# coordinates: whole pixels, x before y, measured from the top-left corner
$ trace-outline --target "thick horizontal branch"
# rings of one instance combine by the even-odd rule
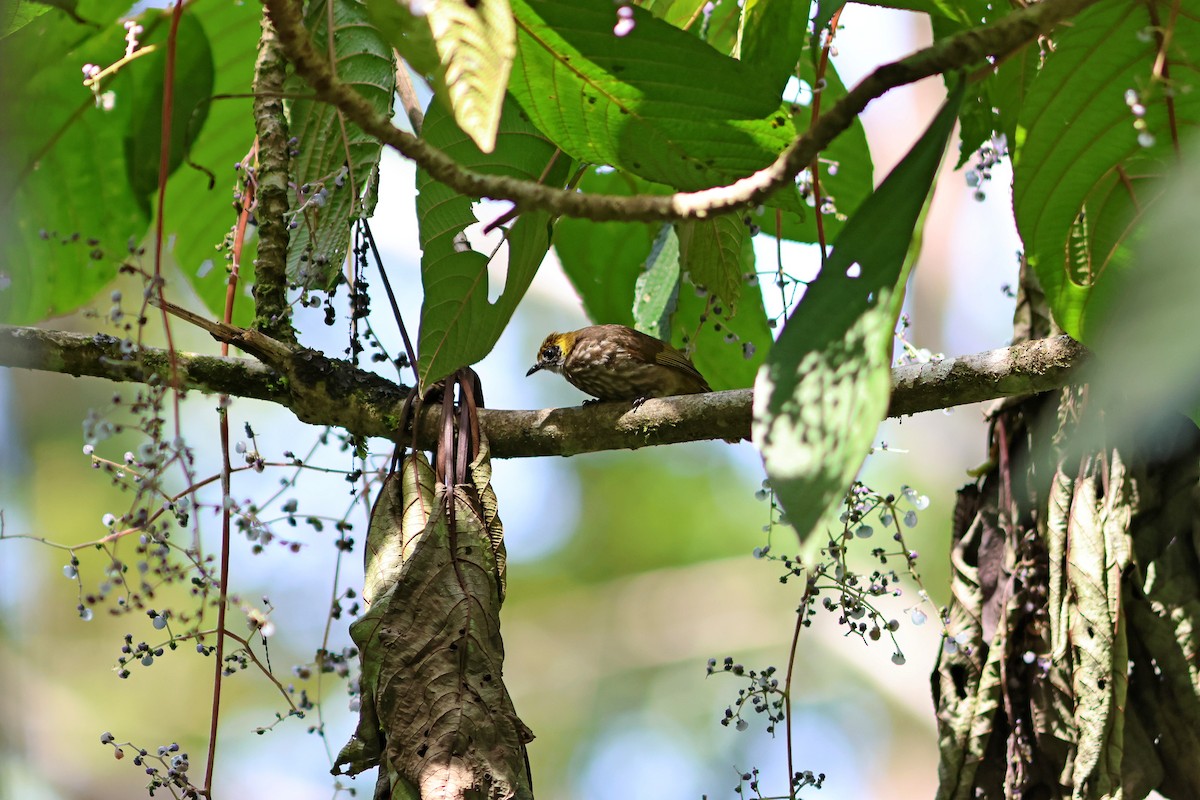
[[[396,128],[351,87],[336,77],[304,27],[300,4],[295,0],[263,0],[287,57],[322,100],[331,103],[362,129],[412,160],[433,177],[463,195],[513,201],[521,211],[544,210],[555,214],[599,220],[673,221],[731,212],[763,203],[776,191],[788,185],[874,100],[890,90],[938,74],[969,68],[983,63],[987,57],[999,61],[1097,0],[1044,0],[1013,11],[996,22],[946,38],[902,60],[879,67],[828,110],[767,167],[727,186],[661,196],[621,196],[585,194],[503,176],[486,175],[466,168],[416,136]]]
[[[636,410],[624,403],[525,411],[484,409],[479,414],[495,457],[563,455],[712,439],[744,439],[750,436],[751,390],[731,391],[649,400]],[[398,430],[400,410],[408,389],[369,372],[311,350],[275,351],[268,355],[278,368],[269,368],[258,360],[182,353],[177,355],[181,384],[188,389],[263,400],[287,407],[303,422],[340,427],[356,435],[405,439]],[[1084,347],[1068,337],[1062,336],[933,363],[901,366],[893,370],[894,387],[889,416],[899,416],[992,399],[1041,392],[1065,385],[1086,354]],[[0,365],[137,383],[162,380],[171,373],[165,349],[128,350],[114,337],[0,325]],[[431,449],[440,426],[438,408],[427,408],[418,422],[418,445]]]

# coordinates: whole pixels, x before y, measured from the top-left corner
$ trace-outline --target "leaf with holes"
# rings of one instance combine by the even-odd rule
[[[738,215],[726,214],[717,217],[678,223],[676,227],[679,239],[680,269],[690,277],[691,283],[713,294],[715,300],[727,307],[731,313],[735,310],[747,272],[754,273],[752,250],[748,270],[745,255],[750,245],[751,234],[747,224]]]
[[[1114,278],[1129,261],[1128,250],[1142,217],[1156,205],[1164,186],[1157,178],[1169,174],[1177,164],[1174,140],[1195,132],[1200,122],[1200,92],[1181,91],[1154,78],[1160,48],[1153,35],[1144,35],[1155,23],[1145,4],[1099,3],[1088,8],[1054,35],[1055,48],[1028,90],[1018,121],[1024,140],[1014,154],[1014,207],[1019,231],[1057,322],[1072,336],[1088,341],[1096,287]],[[1173,76],[1195,75],[1200,57],[1200,16],[1182,12],[1174,22],[1165,55]]]
[[[894,327],[903,297],[909,245],[954,125],[963,94],[961,82],[922,137],[842,230],[819,276],[810,284],[798,308],[790,316],[755,383],[752,429],[754,441],[761,452],[771,485],[790,522],[803,540],[843,496],[861,465],[879,422],[885,418],[890,394],[890,365]]]
[[[769,165],[798,133],[790,105],[783,105],[772,80],[744,63],[720,54],[698,39],[632,5],[632,28],[623,36],[614,35],[617,8],[588,0],[513,0],[518,30],[518,54],[509,90],[540,130],[572,157],[582,161],[610,165],[681,190],[695,190],[728,183]],[[774,195],[773,202],[799,213],[803,209],[797,193],[790,188]]]
[[[292,172],[296,185],[291,211],[296,225],[288,247],[287,272],[290,281],[309,288],[329,289],[338,276],[349,247],[351,222],[372,213],[376,198],[377,171],[381,150],[381,143],[342,118],[334,106],[310,98],[312,89],[296,74],[289,77],[284,89],[305,99],[292,99],[288,106],[289,127],[298,152],[293,158]],[[357,0],[320,0],[309,5],[305,22],[319,48],[333,48],[333,67],[338,77],[367,99],[378,114],[390,117],[395,86],[395,69],[391,49],[369,22],[365,6]]]
[[[495,301],[490,303],[488,267],[491,257],[472,248],[466,230],[478,223],[470,198],[456,193],[421,170],[417,174],[417,211],[422,251],[421,269],[424,292],[418,348],[418,380],[423,390],[460,367],[473,364],[491,351],[533,278],[550,245],[550,219],[545,212],[522,213],[506,232],[506,242],[495,255],[507,254],[507,276],[503,291]],[[545,184],[563,186],[572,164],[524,118],[515,102],[507,101],[493,153],[483,154],[438,103],[430,106],[422,133],[430,144],[441,149],[467,169],[537,181],[546,171]]]

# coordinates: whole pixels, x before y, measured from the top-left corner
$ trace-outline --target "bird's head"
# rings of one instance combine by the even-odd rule
[[[561,374],[565,358],[569,354],[575,343],[576,333],[552,333],[546,337],[539,349],[536,364],[528,370],[527,377],[540,370],[546,370]]]

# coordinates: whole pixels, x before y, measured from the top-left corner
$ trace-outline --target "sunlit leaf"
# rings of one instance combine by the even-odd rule
[[[680,279],[680,246],[673,226],[663,225],[651,249],[644,268],[635,283],[633,302],[634,327],[642,332],[660,339],[669,339],[671,314],[675,309]]]
[[[472,2],[457,0],[431,0],[426,10],[430,28],[441,62],[441,79],[445,84],[457,125],[471,137],[480,150],[486,153],[493,149],[516,47],[512,10],[506,0],[479,0]]]
[[[962,95],[961,83],[920,140],[845,226],[816,280],[812,282],[782,331],[756,381],[752,430],[774,491],[790,522],[803,539],[841,498],[860,467],[879,422],[885,417],[890,394],[891,350],[894,326],[903,296],[909,244],[955,122]]]

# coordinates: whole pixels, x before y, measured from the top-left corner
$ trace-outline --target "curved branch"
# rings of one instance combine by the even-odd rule
[[[752,391],[746,389],[650,400],[632,411],[627,403],[605,403],[584,407],[531,410],[481,410],[479,419],[496,457],[565,455],[712,439],[749,439]],[[177,358],[181,385],[189,389],[263,400],[287,407],[303,422],[341,427],[357,435],[406,440],[398,429],[399,412],[408,390],[377,375],[307,349],[288,350],[244,338],[245,346],[266,354],[277,367],[268,367],[258,360],[179,353]],[[1061,336],[934,363],[896,367],[893,371],[893,395],[888,415],[893,417],[970,403],[1045,391],[1065,385],[1086,355],[1086,349],[1069,337]],[[0,365],[122,381],[146,382],[169,374],[167,351],[153,347],[125,353],[119,340],[112,337],[0,325]],[[418,444],[432,448],[440,429],[440,407],[430,404],[418,422]]]
[[[393,126],[387,118],[376,113],[362,96],[335,76],[326,61],[313,45],[295,0],[263,0],[287,57],[321,99],[336,106],[360,128],[414,161],[434,178],[464,195],[514,201],[522,211],[537,210],[600,221],[673,221],[726,213],[764,202],[774,192],[787,185],[860,114],[869,102],[890,90],[940,73],[971,67],[989,57],[1000,60],[1097,0],[1045,0],[1013,11],[995,23],[949,37],[902,60],[879,67],[826,112],[767,167],[727,186],[661,196],[622,196],[582,194],[509,177],[482,174],[463,167],[444,152]]]

